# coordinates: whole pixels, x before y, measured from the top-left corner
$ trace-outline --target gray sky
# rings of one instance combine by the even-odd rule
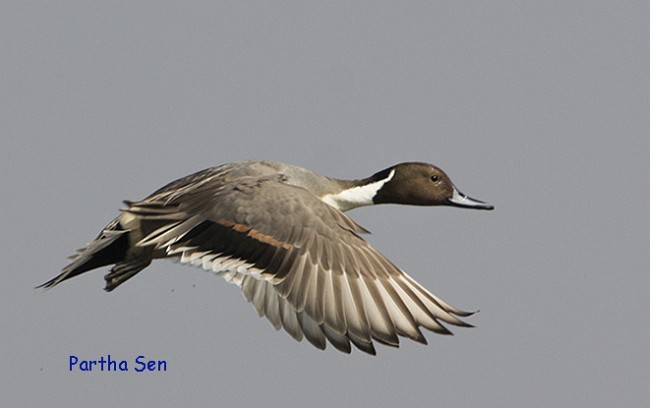
[[[279,2],[232,2],[215,4],[134,2],[20,2],[3,2],[0,18],[0,102],[3,284],[0,288],[0,381],[7,406],[244,406],[293,407],[316,406],[646,407],[650,402],[650,306],[648,189],[650,138],[650,12],[645,2],[391,2]],[[350,356],[296,342],[259,317],[233,285],[200,270],[160,260],[110,295],[102,291],[104,269],[72,280],[44,293],[32,288],[57,274],[73,251],[87,243],[116,214],[122,199],[140,199],[169,181],[205,167],[246,158],[264,158],[302,165],[326,175],[344,178],[364,177],[400,161],[427,161],[441,166],[463,192],[496,205],[495,211],[387,206],[354,210],[349,215],[373,232],[368,241],[428,288],[457,307],[482,311],[468,320],[477,328],[456,328],[453,338],[428,334],[428,347],[404,340],[399,350],[381,346],[374,358],[355,350]],[[131,361],[139,355],[168,361],[167,373],[68,372],[68,358],[97,359],[106,355]]]

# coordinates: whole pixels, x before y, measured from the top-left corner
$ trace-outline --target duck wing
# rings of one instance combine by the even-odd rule
[[[373,340],[398,347],[400,335],[427,344],[420,327],[442,334],[451,334],[442,322],[460,326],[471,326],[457,318],[472,314],[450,306],[418,283],[368,244],[359,234],[367,231],[342,212],[327,204],[305,189],[287,184],[281,174],[262,177],[247,177],[217,185],[206,183],[175,195],[151,196],[141,202],[129,203],[128,211],[146,221],[169,221],[146,236],[136,245],[153,246],[182,261],[221,275],[230,282],[238,285],[248,301],[252,302],[260,315],[267,317],[276,329],[283,328],[298,341],[305,337],[318,348],[325,349],[326,339],[337,349],[350,353],[350,342],[367,353],[375,354]]]

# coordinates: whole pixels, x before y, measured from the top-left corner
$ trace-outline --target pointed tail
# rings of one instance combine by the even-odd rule
[[[106,285],[105,290],[110,291],[146,267],[151,261],[151,257],[133,256],[128,253],[131,245],[129,241],[129,230],[122,227],[118,217],[106,226],[96,239],[89,243],[86,248],[81,249],[77,254],[70,257],[72,262],[64,268],[59,275],[37,287],[38,288],[51,288],[66,280],[93,269],[112,264],[116,264],[106,278]]]

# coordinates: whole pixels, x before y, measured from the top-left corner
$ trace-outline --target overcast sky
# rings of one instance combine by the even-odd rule
[[[0,381],[6,406],[155,406],[378,407],[401,406],[476,407],[647,407],[650,402],[649,154],[650,150],[650,13],[646,2],[224,2],[210,4],[167,2],[4,2],[0,14],[0,150],[3,283],[0,287]],[[142,198],[167,182],[208,166],[249,158],[263,158],[296,164],[339,178],[361,178],[401,161],[427,161],[441,166],[464,193],[496,205],[493,212],[448,208],[385,206],[358,209],[348,213],[371,232],[370,243],[440,297],[458,307],[481,312],[467,320],[476,328],[454,328],[455,337],[427,334],[428,346],[404,340],[400,349],[378,346],[376,358],[356,351],[347,356],[330,347],[323,352],[276,331],[247,304],[237,288],[205,271],[159,260],[113,293],[102,291],[107,268],[83,275],[46,292],[32,288],[58,273],[72,253],[94,237],[121,207],[121,200]],[[139,355],[168,362],[166,373],[68,372],[69,355],[95,360],[107,355],[132,362]]]

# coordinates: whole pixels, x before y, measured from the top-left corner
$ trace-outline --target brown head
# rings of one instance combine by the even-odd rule
[[[446,174],[439,168],[430,164],[417,162],[407,162],[398,164],[375,174],[370,179],[379,181],[388,179],[376,193],[373,199],[374,204],[389,203],[427,206],[440,205],[455,206],[469,208],[492,210],[494,207],[484,202],[469,197],[461,193],[454,185]]]

